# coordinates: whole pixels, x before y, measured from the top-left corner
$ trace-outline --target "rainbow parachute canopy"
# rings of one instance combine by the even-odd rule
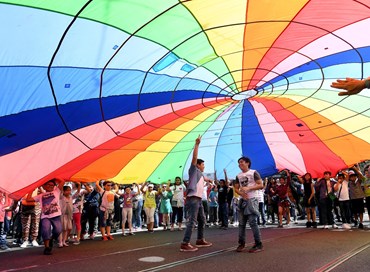
[[[92,181],[108,179],[122,184],[149,180],[155,183],[161,183],[179,176],[187,180],[195,137],[202,135],[199,157],[205,160],[206,172],[221,175],[224,167],[231,179],[239,172],[237,160],[243,155],[251,158],[253,167],[264,177],[286,168],[299,174],[310,172],[316,178],[326,170],[334,172],[370,157],[370,93],[367,89],[355,96],[342,97],[329,84],[337,78],[351,77],[361,79],[370,76],[370,12],[368,0],[311,0],[238,1],[234,0],[152,1],[65,0],[61,1],[14,0],[0,2],[1,43],[0,60],[1,95],[0,103],[0,188],[18,198],[54,176],[76,181]]]

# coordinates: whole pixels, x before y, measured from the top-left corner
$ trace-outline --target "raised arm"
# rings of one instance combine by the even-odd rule
[[[192,163],[192,165],[197,165],[198,153],[199,146],[201,141],[201,137],[200,134],[196,140],[195,139],[195,144],[193,152]]]
[[[361,183],[364,179],[364,177],[362,173],[359,169],[359,166],[357,165],[355,165],[351,168],[353,168],[357,175],[359,179],[360,181],[361,179]]]
[[[58,185],[59,190],[62,191],[63,191],[63,187],[66,181],[67,180],[65,180],[61,178],[55,178],[55,180]]]
[[[98,192],[102,192],[104,190],[101,186],[100,184],[100,180],[96,181],[95,185],[96,183],[96,188]]]

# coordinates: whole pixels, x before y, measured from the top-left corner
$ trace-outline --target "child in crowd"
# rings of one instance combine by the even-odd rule
[[[100,185],[100,181],[96,181],[96,188],[101,196],[101,203],[99,211],[100,227],[102,235],[102,240],[105,241],[114,239],[111,233],[111,229],[114,213],[114,204],[115,198],[119,188],[116,184],[113,192],[112,189],[113,183],[110,181],[104,181],[103,184],[104,190]]]
[[[210,224],[211,226],[216,225],[217,225],[218,205],[218,190],[217,186],[213,186],[209,195],[208,202],[209,200],[209,218]]]
[[[63,187],[63,194],[61,195],[60,202],[62,217],[61,215],[62,227],[62,233],[59,238],[59,246],[60,248],[69,246],[67,242],[67,240],[72,229],[73,211],[73,200],[71,194],[71,187],[67,185],[66,185],[64,186]]]
[[[58,178],[54,178],[46,182],[43,186],[44,192],[32,198],[32,192],[27,195],[27,201],[34,202],[40,202],[41,210],[41,230],[42,236],[44,243],[44,255],[51,255],[53,246],[53,240],[58,238],[62,231],[61,212],[60,202],[61,190],[65,182],[64,180]],[[59,183],[57,188],[57,183]]]
[[[9,248],[7,245],[6,240],[5,221],[6,211],[8,210],[9,206],[9,199],[6,193],[0,190],[0,249],[3,250],[8,250]]]
[[[172,198],[171,202],[172,210],[171,227],[171,231],[173,231],[176,220],[177,220],[178,226],[178,230],[182,231],[182,225],[184,213],[184,205],[185,199],[184,195],[186,188],[184,184],[182,184],[182,181],[180,177],[176,177],[175,180],[175,184],[172,186],[170,188],[172,192]]]
[[[145,182],[141,188],[141,192],[143,193],[144,197],[144,206],[143,204],[144,209],[147,219],[147,226],[148,232],[153,233],[154,231],[154,215],[156,208],[156,197],[158,193],[158,192],[154,190],[154,186],[153,184],[149,184],[149,182]]]
[[[85,190],[81,190],[81,184],[78,182],[74,182],[76,183],[73,183],[72,197],[73,203],[73,225],[75,230],[76,238],[74,242],[73,243],[74,245],[78,245],[80,244],[81,234],[81,220],[83,205],[84,199],[84,195],[88,192]]]
[[[31,231],[31,235],[32,241],[31,239],[32,246],[39,246],[37,239],[39,231],[39,227],[40,217],[41,212],[40,203],[36,202],[31,202],[27,201],[26,197],[21,200],[21,205],[20,205],[22,232],[23,242],[20,248],[26,248],[29,244],[29,237]]]
[[[133,206],[133,202],[134,198],[138,195],[138,190],[136,193],[132,191],[130,187],[128,186],[124,189],[124,193],[121,195],[123,199],[122,216],[122,235],[124,236],[128,236],[125,232],[125,228],[126,222],[128,222],[129,234],[130,235],[135,235],[132,231],[132,224]],[[132,185],[135,186],[139,186],[136,184]]]
[[[172,196],[172,192],[170,188],[170,181],[167,186],[167,184],[162,184],[162,187],[160,188],[158,193],[160,197],[160,204],[159,211],[163,216],[163,230],[167,230],[169,228],[170,222],[169,218],[171,213],[172,213],[171,200]]]

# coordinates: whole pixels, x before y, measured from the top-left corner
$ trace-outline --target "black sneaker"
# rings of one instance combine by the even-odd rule
[[[52,248],[50,247],[45,247],[44,252],[43,254],[46,255],[52,255]]]
[[[262,243],[257,243],[259,244],[256,244],[251,248],[247,251],[250,253],[255,253],[263,251],[263,247]]]
[[[53,246],[54,240],[52,237],[49,241],[49,246],[52,250]]]
[[[358,229],[359,228],[360,229],[364,229],[364,227],[362,223],[359,223]]]
[[[239,244],[239,245],[236,250],[236,252],[242,252],[244,250],[245,246],[245,244]]]

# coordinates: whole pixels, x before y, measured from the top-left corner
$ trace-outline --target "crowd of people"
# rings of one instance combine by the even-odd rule
[[[4,192],[0,192],[0,242],[1,250],[8,250],[6,235],[11,234],[15,239],[14,243],[23,248],[44,244],[44,255],[50,255],[55,241],[60,248],[78,244],[85,239],[95,240],[97,232],[103,241],[115,240],[112,234],[122,229],[122,236],[134,235],[143,230],[153,233],[155,228],[172,231],[182,231],[185,224],[184,236],[180,246],[180,251],[195,251],[199,248],[213,245],[203,237],[205,227],[218,227],[226,231],[231,226],[239,228],[237,253],[243,251],[246,243],[246,223],[250,226],[255,242],[248,252],[259,252],[263,250],[260,228],[269,225],[281,228],[298,223],[298,219],[306,219],[306,227],[327,229],[330,227],[348,229],[355,227],[363,230],[365,207],[370,212],[370,180],[369,165],[365,166],[362,173],[358,165],[334,174],[326,170],[322,177],[313,179],[309,172],[301,176],[286,170],[281,171],[278,175],[262,179],[259,173],[251,168],[252,162],[248,157],[239,157],[238,164],[241,171],[234,179],[230,179],[224,169],[224,179],[218,179],[215,174],[213,180],[204,176],[205,162],[198,158],[198,148],[201,141],[200,135],[195,142],[192,161],[189,171],[189,181],[183,182],[180,176],[161,184],[154,184],[149,182],[121,185],[105,180],[88,183],[71,182],[57,178],[48,181],[42,186],[31,192],[20,200],[12,200]],[[190,243],[193,229],[197,229],[197,238],[194,246]]]
[[[198,206],[204,214],[204,221],[198,222],[198,215],[191,217],[191,209],[184,209],[185,205],[192,198],[186,195],[188,182],[184,182],[177,176],[174,183],[170,181],[160,185],[147,182],[122,186],[109,181],[83,184],[56,179],[49,181],[33,192],[18,201],[13,201],[2,192],[0,196],[2,211],[0,215],[1,227],[1,249],[6,251],[5,233],[12,234],[15,239],[14,243],[23,248],[45,244],[45,254],[50,254],[53,242],[57,241],[58,247],[67,247],[72,244],[78,246],[82,240],[89,239],[94,240],[96,234],[100,232],[102,241],[114,240],[113,234],[122,229],[122,236],[134,235],[138,232],[144,230],[153,233],[156,228],[171,231],[183,230],[184,222],[192,223],[181,247],[180,251],[195,251],[195,247],[189,245],[191,233],[195,226],[216,227],[226,230],[231,226],[236,227],[241,225],[244,230],[247,221],[250,225],[258,247],[261,241],[259,227],[274,226],[281,228],[297,223],[299,219],[306,219],[306,227],[321,228],[364,228],[365,204],[368,213],[370,209],[370,176],[368,166],[364,170],[364,174],[355,166],[349,170],[339,172],[334,176],[327,170],[321,178],[313,179],[309,173],[300,176],[285,170],[278,175],[265,178],[258,189],[251,191],[253,195],[245,199],[253,199],[253,205],[244,211],[245,206],[240,187],[243,182],[243,174],[234,180],[229,179],[225,170],[225,178],[205,181],[202,187]],[[241,233],[238,250],[243,250],[245,243],[245,234]],[[207,245],[211,242],[204,241],[203,232],[198,240]],[[255,214],[251,221],[239,213],[246,215]],[[258,175],[255,179],[260,180]]]

